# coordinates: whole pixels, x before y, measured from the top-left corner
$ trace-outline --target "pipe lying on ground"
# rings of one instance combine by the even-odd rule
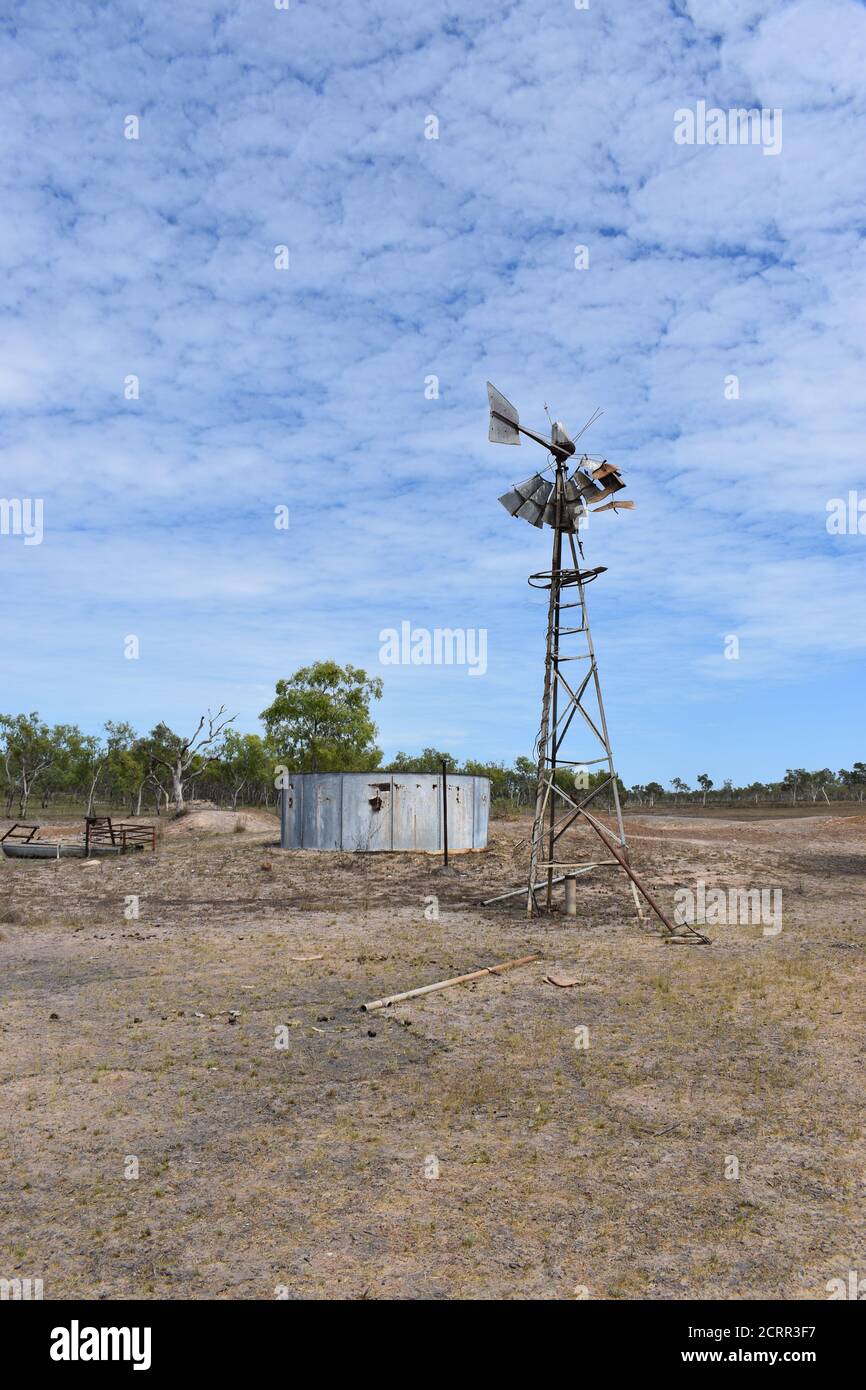
[[[540,953],[519,958],[491,967],[483,968],[473,972],[372,1001],[361,1006],[361,1011],[371,1012],[401,1001],[421,996],[459,984],[477,980],[486,975],[497,974],[541,959]]]
[[[479,905],[484,906],[521,894],[528,894],[528,889],[525,884],[520,887],[510,890],[491,898],[480,901]],[[615,862],[613,861],[602,861],[576,868],[570,871],[575,874],[583,874]],[[564,881],[565,875],[560,875],[552,878],[552,884],[556,885]],[[546,880],[534,884],[534,892],[546,886]]]

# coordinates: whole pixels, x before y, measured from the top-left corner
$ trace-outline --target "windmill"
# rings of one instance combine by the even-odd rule
[[[530,586],[549,592],[545,670],[540,727],[535,746],[537,775],[527,894],[527,914],[532,916],[551,905],[554,884],[609,866],[628,876],[639,916],[642,896],[660,921],[668,941],[707,942],[707,938],[690,927],[676,928],[630,866],[618,786],[586,601],[586,587],[606,571],[606,567],[585,568],[579,531],[591,512],[633,510],[635,503],[619,496],[625,487],[619,469],[605,459],[577,453],[577,441],[600,414],[596,411],[573,441],[561,421],[551,420],[549,437],[521,426],[516,408],[488,381],[490,442],[519,446],[523,435],[544,447],[552,461],[498,499],[510,514],[540,529],[549,526],[553,533],[551,568],[529,576]],[[580,846],[569,856],[565,834],[581,825],[591,828],[603,845],[604,858],[593,859]],[[602,823],[590,807],[603,791],[609,791],[614,827]],[[576,728],[589,745],[590,757],[576,737]],[[604,774],[590,786],[592,768]],[[488,902],[524,892],[520,888]]]

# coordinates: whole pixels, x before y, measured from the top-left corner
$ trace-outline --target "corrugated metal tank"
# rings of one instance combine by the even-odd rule
[[[443,846],[441,777],[433,774],[373,773],[312,773],[289,775],[281,794],[281,847],[287,849],[441,852]],[[455,774],[446,777],[449,851],[483,850],[487,842],[490,784],[487,778]]]

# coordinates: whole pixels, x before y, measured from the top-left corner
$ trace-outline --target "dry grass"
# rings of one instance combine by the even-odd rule
[[[269,828],[228,835],[168,835],[159,852],[87,867],[74,860],[0,864],[0,957],[5,985],[0,1020],[0,1089],[7,1117],[0,1140],[0,1274],[43,1277],[46,1297],[271,1297],[281,1284],[295,1297],[571,1298],[578,1284],[604,1298],[826,1298],[826,1280],[866,1266],[862,1209],[862,1010],[866,820],[821,817],[728,824],[705,818],[634,819],[630,828],[635,862],[669,906],[677,884],[782,886],[785,928],[772,939],[750,925],[714,929],[712,948],[668,948],[636,923],[627,890],[609,877],[585,882],[580,923],[556,917],[527,924],[518,904],[479,910],[476,899],[515,880],[526,821],[498,822],[489,852],[461,859],[458,879],[441,877],[428,857],[282,854]],[[363,1000],[535,950],[545,953],[540,964],[369,1016],[358,1012]],[[561,991],[542,982],[554,966],[579,972],[581,987]],[[130,895],[139,897],[139,918],[123,917]],[[577,1026],[589,1028],[589,1048],[575,1048]],[[427,920],[430,894],[438,898],[439,920]],[[134,1155],[140,1176],[123,1176]],[[424,1176],[435,1155],[439,1177]],[[735,1157],[740,1178],[724,1176]]]

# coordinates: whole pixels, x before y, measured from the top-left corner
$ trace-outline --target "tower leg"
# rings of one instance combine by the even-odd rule
[[[550,814],[550,859],[553,858],[553,779],[556,775],[556,664],[559,653],[559,616],[560,570],[562,566],[563,533],[557,526],[553,532],[553,552],[550,558],[550,601],[548,607],[548,644],[545,657],[545,686],[541,704],[541,727],[538,731],[538,768],[535,780],[535,816],[532,822],[532,838],[530,852],[530,882],[527,893],[527,916],[532,916],[539,909],[535,897],[535,876],[542,858],[546,815]],[[556,499],[557,521],[562,513],[564,480],[563,467],[556,467]],[[548,868],[548,887],[546,891],[546,904],[549,908],[553,885],[553,870]],[[550,737],[553,737],[553,758],[550,758]],[[553,711],[553,725],[549,720]]]

